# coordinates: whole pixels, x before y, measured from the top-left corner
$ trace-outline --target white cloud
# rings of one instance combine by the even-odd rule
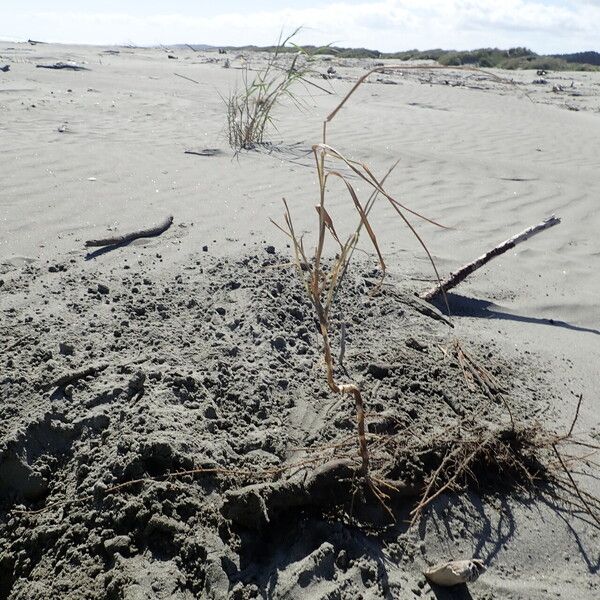
[[[600,21],[600,1],[510,0],[382,0],[362,3],[335,2],[323,4],[316,8],[282,8],[269,12],[249,9],[244,13],[225,13],[211,17],[177,14],[155,14],[141,17],[125,13],[71,13],[41,12],[4,15],[1,34],[25,38],[31,37],[60,42],[91,43],[125,43],[148,44],[188,42],[221,45],[269,44],[275,41],[282,27],[290,30],[300,25],[306,27],[297,41],[318,44],[333,42],[339,45],[369,47],[387,51],[404,49],[441,47],[461,49],[488,46],[528,46],[540,52],[553,52],[598,49],[597,25]]]

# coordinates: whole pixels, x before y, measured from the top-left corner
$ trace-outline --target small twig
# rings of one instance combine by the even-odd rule
[[[567,438],[571,436],[579,415],[579,413],[583,398],[583,394],[580,394],[579,397],[574,418],[572,422],[569,430],[566,436]]]
[[[191,78],[174,72],[173,74],[179,77],[187,80],[197,84],[199,84],[201,83]]]
[[[496,257],[504,253],[537,234],[561,222],[560,218],[558,218],[553,215],[537,225],[530,227],[518,234],[506,240],[475,260],[465,265],[455,272],[450,274],[447,278],[429,290],[421,294],[420,297],[425,300],[430,301],[458,285],[472,273]]]
[[[466,457],[456,469],[453,476],[448,479],[445,484],[441,487],[432,495],[427,498],[423,498],[415,508],[411,512],[412,517],[411,524],[415,523],[417,518],[428,505],[448,489],[451,488],[459,477],[464,474],[470,463],[475,457],[480,450],[489,440],[485,439]]]
[[[462,348],[458,339],[455,343],[455,348],[458,360],[469,389],[472,390],[472,381],[475,380],[486,395],[491,400],[498,398],[502,401],[508,413],[511,423],[512,429],[515,430],[515,421],[508,401],[500,391],[494,377],[484,368],[476,363],[474,359],[468,354]],[[467,376],[467,372],[465,366],[469,369],[470,380]]]
[[[344,364],[343,364],[346,348],[346,323],[342,321],[340,328],[340,351],[338,361],[341,368],[345,370]]]
[[[85,242],[85,247],[95,247],[102,246],[123,245],[129,243],[134,240],[140,238],[155,237],[165,232],[170,227],[173,222],[173,216],[169,215],[159,225],[146,229],[108,238],[93,240],[89,240]]]
[[[556,455],[576,494],[583,504],[587,510],[588,514],[595,520],[598,525],[600,525],[600,519],[594,513],[586,500],[583,495],[580,491],[570,472],[564,462],[555,444],[552,444],[553,451]]]
[[[191,476],[203,474],[219,474],[229,476],[243,476],[252,478],[273,476],[296,468],[300,468],[317,463],[322,460],[322,456],[313,459],[309,459],[288,465],[253,471],[242,469],[229,469],[222,467],[200,467],[192,469],[170,473],[160,477],[145,477],[127,481],[108,487],[103,490],[103,494],[108,495],[138,484],[168,482],[178,477]],[[32,515],[39,514],[57,506],[66,506],[93,499],[95,497],[93,493],[89,493],[70,500],[60,500],[49,504],[40,509],[34,510],[13,509],[11,513],[18,514],[25,514]]]

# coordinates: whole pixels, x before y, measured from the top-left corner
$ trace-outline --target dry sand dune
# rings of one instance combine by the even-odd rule
[[[399,524],[379,534],[328,514],[285,512],[258,533],[224,517],[222,505],[232,484],[205,479],[172,487],[162,482],[103,499],[102,490],[121,481],[201,465],[260,470],[299,459],[297,447],[324,444],[353,432],[353,407],[326,391],[312,319],[292,271],[275,267],[290,260],[286,238],[268,222],[282,219],[282,197],[288,198],[299,233],[314,231],[317,183],[309,147],[320,140],[322,119],[373,61],[332,59],[318,68],[334,65],[342,79],[314,80],[334,92],[300,91],[307,107],[279,106],[272,147],[234,157],[226,144],[224,97],[239,82],[241,58],[185,49],[173,61],[159,49],[78,47],[0,43],[0,63],[12,67],[0,76],[0,384],[0,598],[338,598],[591,599],[599,596],[600,540],[598,526],[583,512],[569,509],[549,495],[443,496],[415,531]],[[438,347],[457,337],[488,361],[511,394],[522,419],[538,418],[550,429],[569,427],[580,393],[585,397],[576,430],[596,445],[600,434],[600,277],[600,158],[600,73],[549,73],[540,85],[534,72],[496,72],[516,82],[505,86],[475,74],[410,72],[371,77],[329,127],[329,141],[341,151],[383,173],[399,159],[388,185],[404,203],[450,227],[419,226],[442,275],[555,212],[563,222],[489,264],[450,293],[455,330],[414,310],[409,292],[426,288],[434,281],[425,255],[388,206],[379,201],[372,213],[394,286],[400,293],[371,304],[362,292],[375,262],[361,255],[344,311],[357,324],[349,337],[348,366],[368,394],[379,394],[368,410],[403,414],[410,405],[425,423],[445,423],[453,413],[438,397],[452,398],[462,413],[481,409],[458,372],[445,364]],[[420,574],[426,565],[451,556],[483,557],[489,571],[468,589],[432,590]],[[155,223],[174,214],[174,225],[161,236],[89,258],[83,242]],[[44,384],[67,370],[91,365],[107,365],[66,392],[43,391]],[[349,231],[355,219],[341,190],[329,205],[338,230]],[[75,496],[91,494],[84,502],[25,516],[11,512],[22,504],[31,509]],[[378,382],[369,364],[408,364],[407,370]],[[35,66],[72,60],[90,69],[76,72]],[[599,496],[597,477],[580,473],[581,488]],[[219,149],[215,156],[186,155],[185,150]],[[265,63],[262,54],[246,55],[253,67]],[[426,344],[426,355],[411,347],[413,337]],[[440,381],[428,380],[440,361]]]

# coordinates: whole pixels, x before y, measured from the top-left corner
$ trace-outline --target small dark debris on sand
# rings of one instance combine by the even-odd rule
[[[50,64],[39,64],[35,66],[38,68],[61,70],[86,71],[91,70],[88,68],[73,62],[57,62]]]
[[[224,154],[223,150],[212,148],[206,148],[202,149],[189,149],[184,151],[185,154],[189,154],[201,156],[215,156]]]

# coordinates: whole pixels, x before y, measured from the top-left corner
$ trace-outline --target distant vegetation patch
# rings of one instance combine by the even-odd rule
[[[307,46],[303,49],[313,55],[326,54],[335,55],[341,58],[354,58],[393,59],[402,61],[413,60],[433,60],[445,66],[455,66],[470,65],[482,68],[523,69],[541,69],[559,71],[586,71],[597,70],[600,66],[600,53],[593,51],[580,52],[571,54],[553,55],[540,55],[525,47],[517,47],[504,50],[496,48],[486,48],[464,51],[434,49],[422,51],[418,49],[392,53],[386,53],[363,48],[348,48],[331,46],[320,48]],[[248,50],[273,52],[278,49],[274,46],[261,47],[255,46],[246,46],[235,50]],[[286,48],[285,52],[293,52],[295,48]]]

